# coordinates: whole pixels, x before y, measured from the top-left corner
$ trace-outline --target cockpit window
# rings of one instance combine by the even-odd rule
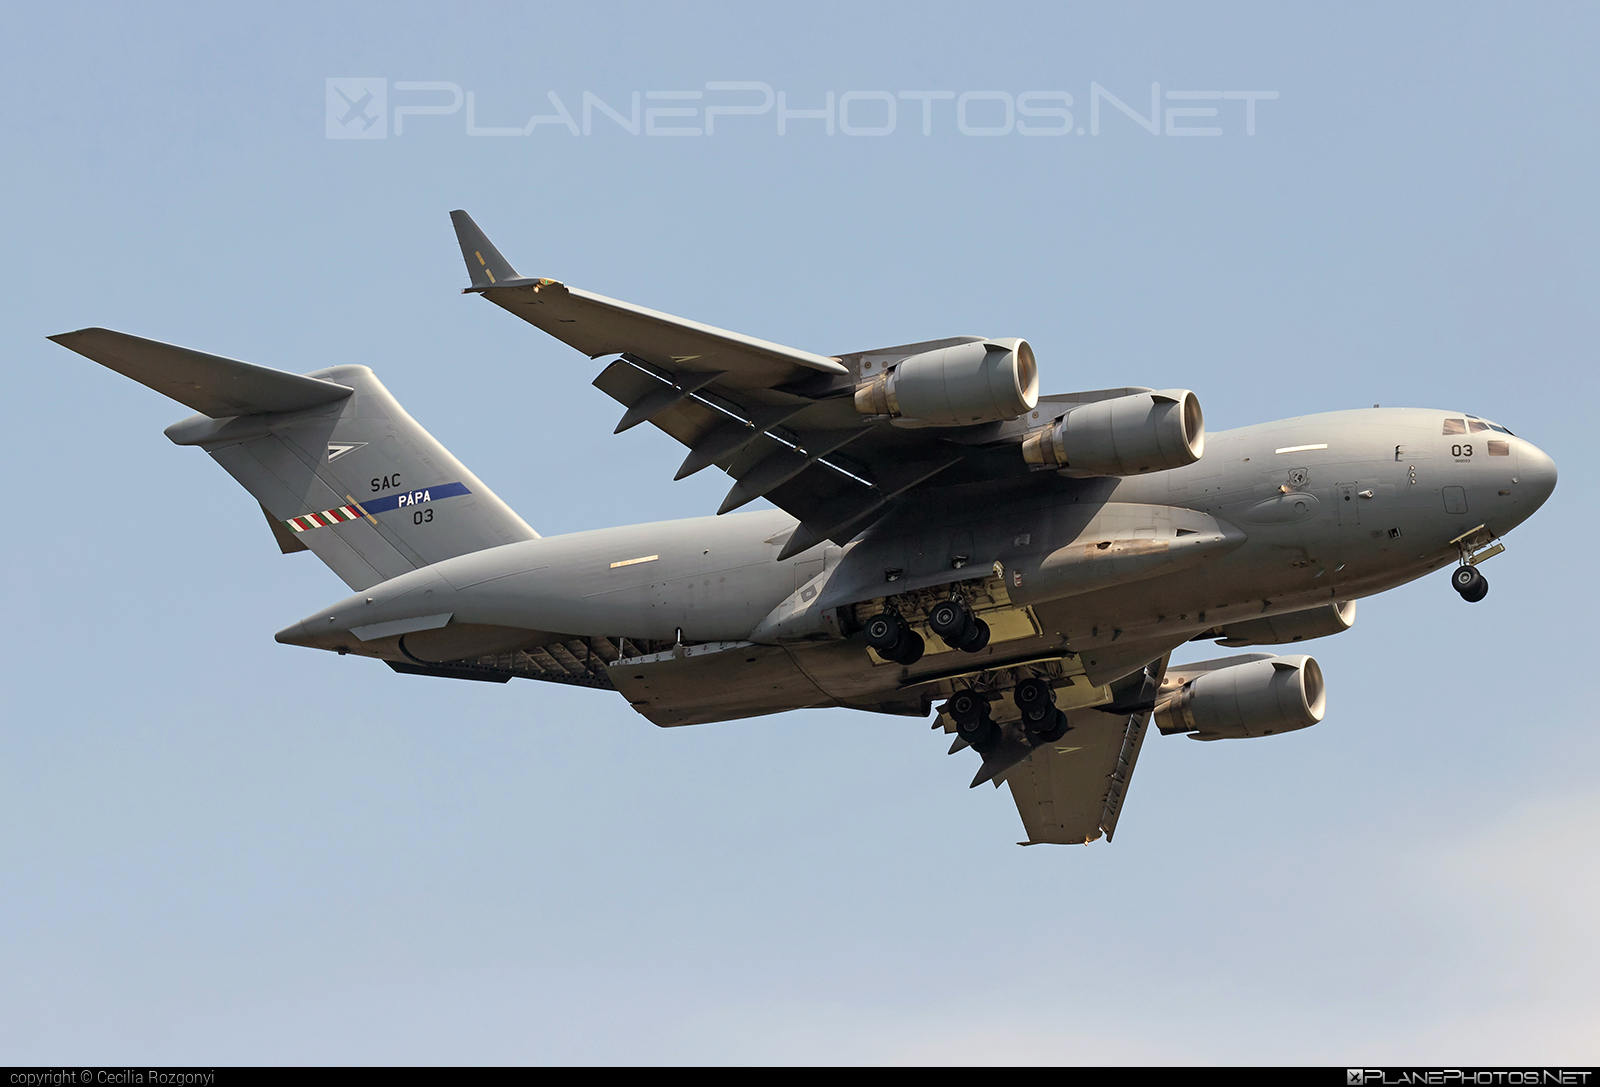
[[[1454,418],[1448,418],[1444,420],[1442,433],[1446,436],[1464,434],[1469,432],[1476,433],[1487,431],[1492,431],[1514,436],[1514,432],[1498,424],[1471,414],[1467,414],[1464,419]]]

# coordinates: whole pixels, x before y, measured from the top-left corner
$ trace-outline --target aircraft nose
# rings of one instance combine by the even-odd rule
[[[1543,505],[1553,492],[1557,481],[1558,472],[1553,460],[1536,446],[1524,441],[1519,449],[1518,463],[1520,490],[1533,509]]]

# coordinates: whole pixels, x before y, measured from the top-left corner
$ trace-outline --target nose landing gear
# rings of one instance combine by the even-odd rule
[[[1452,586],[1464,600],[1475,603],[1485,598],[1489,588],[1487,578],[1473,565],[1461,565],[1453,573],[1451,579]]]
[[[1481,563],[1505,550],[1504,544],[1497,542],[1494,533],[1485,525],[1481,525],[1450,542],[1459,550],[1461,564],[1451,575],[1451,585],[1464,600],[1475,603],[1484,599],[1488,591],[1488,581],[1477,567]]]

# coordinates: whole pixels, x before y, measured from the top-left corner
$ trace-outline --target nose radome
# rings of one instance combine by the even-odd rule
[[[1520,490],[1534,508],[1541,506],[1550,496],[1556,485],[1558,473],[1553,460],[1536,446],[1524,441],[1519,450],[1518,463]]]

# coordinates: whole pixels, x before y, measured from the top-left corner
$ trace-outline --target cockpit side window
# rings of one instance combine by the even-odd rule
[[[1470,432],[1476,433],[1490,430],[1491,426],[1486,422],[1476,419],[1472,419],[1468,421],[1468,427]]]
[[[1457,418],[1447,418],[1444,420],[1442,433],[1446,436],[1464,434],[1466,431],[1465,420]]]

